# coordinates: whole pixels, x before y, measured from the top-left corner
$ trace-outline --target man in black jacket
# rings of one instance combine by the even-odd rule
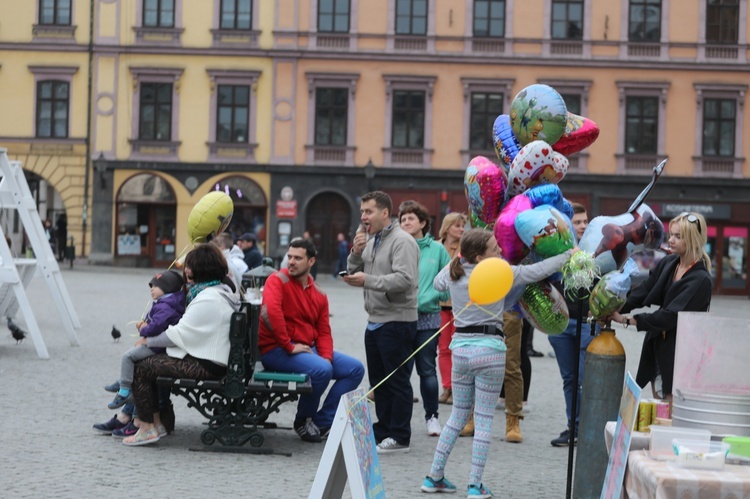
[[[259,266],[262,264],[262,255],[259,250],[257,244],[257,239],[255,235],[251,233],[245,233],[241,235],[237,242],[238,247],[244,252],[244,260],[250,270]]]

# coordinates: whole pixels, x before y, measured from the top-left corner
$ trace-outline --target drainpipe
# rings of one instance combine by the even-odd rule
[[[90,170],[92,164],[91,159],[91,139],[92,117],[92,87],[93,53],[94,18],[95,8],[94,0],[90,0],[89,40],[88,43],[88,76],[87,99],[87,119],[85,147],[85,172],[83,202],[82,225],[82,241],[81,256],[85,258],[86,252],[88,217],[89,189]]]

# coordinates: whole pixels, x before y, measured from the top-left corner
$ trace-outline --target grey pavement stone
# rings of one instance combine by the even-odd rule
[[[114,412],[105,407],[111,396],[102,387],[117,379],[121,354],[132,345],[136,332],[133,324],[148,307],[148,283],[154,269],[120,269],[80,265],[61,271],[83,327],[78,332],[80,347],[70,347],[43,279],[36,276],[27,290],[51,358],[39,361],[30,337],[18,346],[3,325],[0,329],[0,417],[2,432],[0,443],[0,494],[4,497],[210,497],[223,496],[303,498],[308,496],[324,446],[302,442],[291,430],[266,431],[266,444],[282,451],[294,453],[291,457],[190,452],[189,447],[199,447],[203,421],[198,412],[187,408],[184,399],[174,398],[177,421],[175,434],[148,448],[127,448],[117,439],[96,434],[90,426],[108,420]],[[512,444],[504,442],[504,414],[497,410],[493,432],[493,442],[483,482],[499,496],[526,498],[564,497],[568,449],[552,448],[549,443],[565,426],[562,384],[554,358],[532,358],[533,371],[528,415],[522,423],[524,443]],[[426,435],[421,403],[414,406],[411,453],[380,456],[387,495],[393,498],[423,497],[418,488],[429,469],[437,439]],[[363,333],[366,321],[361,292],[323,274],[319,281],[330,297],[335,347],[364,361]],[[460,438],[447,465],[447,476],[463,490],[468,476],[472,439]],[[750,317],[746,298],[714,297],[711,313],[734,317]],[[629,330],[616,331],[627,352],[627,368],[635,373],[643,335]],[[296,405],[287,403],[272,420],[289,429],[292,423]],[[546,353],[552,350],[543,333],[535,333],[535,349]],[[120,342],[115,344],[109,334],[113,323],[124,333]],[[440,420],[444,423],[449,416],[450,406],[441,406]],[[411,381],[418,394],[418,379],[415,373]],[[17,322],[26,327],[20,315]]]

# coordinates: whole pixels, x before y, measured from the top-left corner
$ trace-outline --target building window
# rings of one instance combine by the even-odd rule
[[[571,93],[562,93],[560,94],[564,101],[568,112],[578,115],[582,115],[582,97],[580,93],[573,94]]]
[[[306,73],[308,81],[308,106],[306,160],[307,164],[346,166],[354,166],[354,154],[355,148],[351,142],[355,133],[354,101],[359,74],[327,73]]]
[[[710,43],[727,44],[738,44],[739,18],[739,0],[707,0],[706,17],[706,42]]]
[[[582,40],[583,36],[583,30],[584,0],[552,0],[551,31],[551,38],[562,40]]]
[[[317,32],[336,33],[348,33],[350,20],[350,0],[318,0]]]
[[[252,0],[221,0],[220,29],[229,30],[247,30],[251,29],[252,23]]]
[[[36,136],[40,138],[68,138],[69,89],[69,83],[65,81],[51,80],[37,82],[36,132]]]
[[[501,38],[505,36],[505,11],[506,7],[505,0],[474,0],[473,27],[473,37],[497,37]]]
[[[423,36],[427,34],[428,8],[428,0],[396,0],[395,33],[399,35],[414,35]]]
[[[502,93],[472,92],[471,97],[470,133],[469,146],[472,151],[493,151],[493,144],[492,131],[494,122],[498,115],[503,114],[503,101],[504,97]]]
[[[702,147],[704,156],[734,157],[735,151],[736,105],[736,99],[715,99],[707,98],[704,101],[703,114],[703,136]]]
[[[315,145],[332,146],[345,146],[347,142],[348,89],[344,88],[317,88],[315,99]]]
[[[619,96],[619,125],[617,161],[617,173],[650,174],[654,166],[663,159],[665,154],[666,120],[666,105],[670,82],[617,81]]]
[[[425,107],[425,92],[421,91],[411,91],[404,90],[400,91],[394,91],[392,113],[393,120],[392,135],[392,146],[395,148],[401,148],[422,149],[424,145]]]
[[[243,85],[219,85],[218,88],[216,141],[222,143],[247,143],[248,139],[249,99],[250,87]]]
[[[626,154],[642,154],[655,155],[657,152],[657,137],[659,117],[658,97],[633,96],[627,97],[626,108],[626,126],[625,149]]]
[[[158,141],[171,141],[172,104],[172,93],[173,85],[170,83],[141,83],[140,94],[140,101],[139,140]]]
[[[630,0],[629,7],[629,17],[628,40],[632,42],[659,42],[661,38],[661,25],[662,9],[661,0]]]
[[[148,27],[171,28],[175,27],[175,0],[143,0],[143,27]]]
[[[71,25],[71,0],[40,0],[39,13],[39,25],[58,25],[67,26]]]
[[[386,94],[386,107],[387,111],[385,132],[386,142],[384,149],[384,166],[402,166],[430,168],[432,158],[432,97],[436,77],[424,76],[384,75]]]

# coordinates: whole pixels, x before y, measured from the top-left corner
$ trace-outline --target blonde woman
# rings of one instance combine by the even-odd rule
[[[451,374],[452,362],[449,346],[455,330],[455,326],[452,321],[452,308],[451,301],[440,302],[441,309],[440,316],[441,321],[440,328],[449,325],[442,330],[438,344],[438,363],[443,391],[438,400],[442,404],[452,404]],[[439,234],[440,241],[448,252],[451,259],[458,254],[459,245],[467,219],[465,214],[454,212],[446,215],[443,219]]]
[[[636,382],[642,387],[651,382],[654,396],[667,400],[671,402],[678,311],[707,312],[711,301],[711,260],[704,248],[707,241],[707,227],[704,218],[698,214],[685,212],[672,219],[669,224],[669,247],[672,254],[662,259],[651,272],[647,280],[632,292],[620,312],[612,315],[612,320],[646,333],[643,344]],[[653,312],[624,316],[633,309],[658,304],[661,308]]]

